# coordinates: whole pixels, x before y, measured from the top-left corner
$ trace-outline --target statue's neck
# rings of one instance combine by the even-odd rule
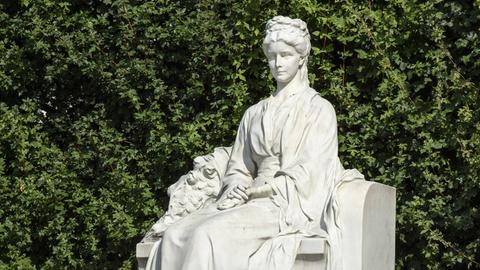
[[[297,91],[301,89],[308,88],[308,83],[300,78],[300,73],[299,71],[296,75],[290,82],[286,83],[277,82],[277,89],[272,95],[275,99],[282,100],[283,100],[287,97],[292,93]]]

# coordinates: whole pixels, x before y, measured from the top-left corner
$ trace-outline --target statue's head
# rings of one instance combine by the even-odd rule
[[[269,65],[272,75],[277,81],[285,83],[290,81],[300,71],[301,78],[308,83],[307,62],[311,47],[310,40],[310,36],[305,22],[299,19],[292,19],[288,17],[280,16],[276,16],[267,22],[263,44],[263,50],[268,59]]]
[[[204,181],[202,182],[213,180],[217,181],[221,181],[225,173],[231,150],[231,147],[216,147],[213,153],[203,156],[196,157],[193,162],[193,169],[186,175],[186,179],[189,184],[192,185],[196,184],[199,181]]]

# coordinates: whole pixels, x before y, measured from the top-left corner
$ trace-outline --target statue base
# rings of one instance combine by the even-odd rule
[[[326,269],[326,262],[325,258],[326,246],[326,240],[322,238],[306,238],[301,241],[300,245],[293,270],[319,270]],[[155,242],[144,242],[142,243],[138,243],[136,247],[136,254],[138,265],[138,270],[145,270],[149,256]]]

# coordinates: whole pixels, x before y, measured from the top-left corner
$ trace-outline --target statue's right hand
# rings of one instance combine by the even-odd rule
[[[218,200],[218,204],[217,207],[219,210],[223,210],[235,207],[236,206],[244,204],[249,198],[249,190],[245,185],[239,184],[233,188],[225,192],[221,199]]]
[[[249,198],[249,193],[246,186],[240,184],[236,186],[227,193],[227,198],[232,199],[234,198],[240,200],[247,201]]]

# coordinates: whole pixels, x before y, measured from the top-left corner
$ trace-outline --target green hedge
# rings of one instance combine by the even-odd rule
[[[264,24],[272,16],[280,14],[304,19],[309,24],[313,48],[309,66],[313,87],[334,104],[338,115],[340,156],[346,167],[358,168],[367,178],[397,187],[397,269],[480,269],[480,215],[478,211],[480,198],[480,31],[480,2],[439,0],[424,1],[406,0],[377,1],[254,0],[154,1],[12,0],[0,2],[0,206],[0,269],[129,269],[135,267],[134,252],[136,242],[161,213],[167,201],[166,188],[191,167],[191,157],[212,151],[213,147],[232,143],[239,119],[246,108],[269,94],[274,85],[261,49]]]

